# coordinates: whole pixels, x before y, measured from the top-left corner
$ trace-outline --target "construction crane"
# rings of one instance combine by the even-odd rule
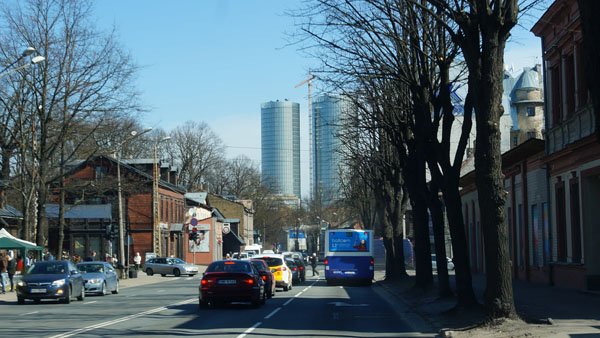
[[[312,81],[317,77],[309,72],[308,77],[304,80],[296,85],[295,84],[295,89],[306,84],[308,88],[308,105],[309,133],[309,155],[310,159],[309,164],[309,173],[310,171],[309,180],[310,194],[311,198],[314,198],[313,185],[313,168],[314,162],[313,155],[313,132],[312,109]]]

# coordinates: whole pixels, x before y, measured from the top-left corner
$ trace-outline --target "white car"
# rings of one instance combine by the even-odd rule
[[[447,268],[449,271],[455,269],[454,264],[451,258],[446,257],[447,263]],[[431,255],[432,263],[432,269],[437,270],[437,264],[436,255],[434,254]]]

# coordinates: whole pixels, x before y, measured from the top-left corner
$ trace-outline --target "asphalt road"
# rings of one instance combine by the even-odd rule
[[[200,277],[165,277],[163,282],[121,289],[119,295],[87,296],[83,302],[73,300],[70,305],[47,301],[37,304],[30,302],[20,306],[15,302],[0,306],[0,337],[7,337],[139,337],[246,337],[433,337],[433,334],[421,334],[401,319],[402,315],[386,293],[377,287],[345,286],[327,286],[324,280],[307,276],[307,281],[286,292],[279,290],[274,298],[268,300],[266,305],[256,309],[247,304],[232,304],[216,308],[198,309],[197,288]]]

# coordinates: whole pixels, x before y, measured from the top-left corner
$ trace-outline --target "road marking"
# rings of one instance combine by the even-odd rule
[[[89,304],[96,303],[99,301],[91,301],[83,303],[84,304]]]
[[[159,290],[156,291],[158,292],[164,292],[167,290],[163,289],[159,289]]]
[[[236,337],[239,338],[244,338],[247,334],[251,333],[255,329],[262,324],[262,322],[258,322],[251,327],[238,336]]]
[[[308,291],[306,290],[310,289],[311,286],[307,287],[301,291],[303,292]]]
[[[19,316],[23,316],[35,314],[39,312],[40,311],[32,311],[34,312],[24,313],[19,315]]]
[[[166,306],[149,310],[135,314],[96,324],[88,326],[83,328],[60,334],[49,337],[50,338],[64,338],[91,331],[95,329],[101,328],[115,324],[127,321],[147,315],[166,310],[170,307],[191,303],[196,302],[198,298],[193,298]]]
[[[264,317],[264,319],[268,319],[272,317],[274,315],[283,308],[279,307],[278,308],[272,311],[271,313]]]
[[[294,296],[294,298],[298,297],[304,292],[302,291],[300,292]]]
[[[287,305],[295,299],[293,298],[291,298],[282,305],[285,306]]]

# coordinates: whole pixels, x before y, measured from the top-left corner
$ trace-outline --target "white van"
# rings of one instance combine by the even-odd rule
[[[258,244],[251,244],[253,245],[249,245],[245,246],[244,251],[252,255],[252,256],[257,255],[262,253],[262,245]]]

